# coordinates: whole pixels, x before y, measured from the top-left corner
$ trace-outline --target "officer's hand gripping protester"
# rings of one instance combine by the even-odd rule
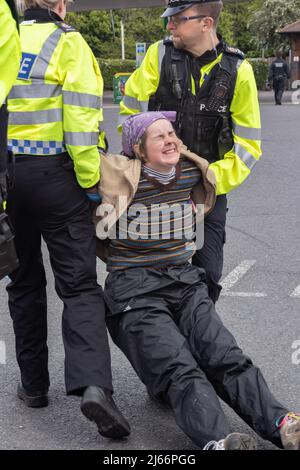
[[[80,33],[64,22],[67,4],[65,0],[21,0],[24,11],[24,20],[20,26],[22,59],[18,77],[9,95],[8,104],[9,109],[8,146],[15,155],[15,185],[8,193],[7,210],[14,227],[16,247],[21,266],[10,275],[11,281],[7,287],[10,309],[16,340],[16,354],[22,380],[17,389],[18,396],[29,408],[48,406],[49,373],[48,366],[46,281],[41,248],[41,237],[46,242],[55,279],[55,288],[64,305],[62,327],[65,352],[65,381],[67,394],[82,396],[81,409],[85,416],[96,423],[100,434],[105,437],[118,438],[127,436],[130,431],[129,425],[116,406],[112,397],[112,384],[109,348],[104,316],[105,311],[102,288],[97,284],[95,241],[95,233],[90,214],[89,201],[101,200],[94,190],[100,178],[100,156],[98,147],[104,147],[104,134],[99,131],[102,115],[103,82],[97,61]],[[12,171],[11,161],[8,169]]]
[[[189,149],[208,160],[217,180],[217,201],[214,209],[205,220],[205,242],[203,248],[194,255],[193,264],[205,268],[210,297],[215,303],[220,295],[221,287],[219,283],[223,267],[223,246],[225,242],[225,227],[227,207],[226,194],[239,186],[249,175],[260,157],[261,125],[256,83],[251,65],[245,59],[243,53],[235,48],[229,47],[216,31],[222,7],[222,1],[200,0],[169,0],[167,9],[162,16],[168,19],[168,29],[172,35],[170,39],[158,42],[150,46],[142,64],[129,78],[125,86],[125,96],[120,105],[120,127],[129,114],[148,110],[177,111],[175,127],[178,135]]]
[[[225,327],[208,295],[204,270],[189,263],[195,249],[194,238],[187,236],[197,217],[193,209],[202,203],[204,216],[208,214],[215,202],[215,178],[206,160],[186,149],[176,135],[170,121],[174,121],[176,112],[147,112],[128,117],[123,126],[122,143],[124,155],[104,156],[101,163],[102,173],[99,189],[103,197],[103,204],[97,210],[99,217],[95,219],[98,242],[98,254],[106,264],[109,273],[105,283],[104,295],[107,306],[107,323],[112,339],[123,352],[152,396],[168,403],[173,412],[177,424],[196,445],[206,450],[252,450],[256,448],[255,439],[245,433],[232,432],[217,396],[223,400],[262,437],[285,449],[300,450],[300,414],[291,412],[273,396],[260,370],[239,347],[230,331]]]

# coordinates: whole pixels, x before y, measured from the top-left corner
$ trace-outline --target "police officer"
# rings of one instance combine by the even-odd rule
[[[9,304],[16,340],[16,354],[21,373],[21,382],[17,391],[18,397],[31,407],[47,407],[49,386],[47,332],[46,281],[41,249],[41,236],[47,244],[57,292],[64,305],[62,326],[65,351],[65,377],[67,394],[82,396],[81,409],[85,416],[96,423],[102,436],[118,439],[129,434],[129,426],[112,399],[112,385],[109,347],[105,324],[105,312],[102,288],[97,284],[94,228],[90,216],[89,201],[97,202],[100,158],[97,146],[103,146],[103,134],[99,133],[99,124],[102,120],[102,102],[103,82],[97,62],[87,44],[79,33],[63,21],[66,14],[66,0],[23,0],[25,10],[24,21],[20,26],[22,59],[18,77],[9,96],[9,119],[8,146],[16,155],[14,188],[8,193],[7,208],[16,232],[16,245],[21,267],[11,275],[11,282],[8,286]]]
[[[282,99],[284,91],[285,83],[286,79],[290,79],[290,73],[288,65],[282,56],[282,52],[277,50],[276,55],[276,59],[272,63],[270,67],[269,72],[268,80],[273,83],[273,87],[275,100],[275,105],[282,105]]]
[[[17,259],[13,243],[13,234],[6,215],[4,212],[4,203],[6,199],[7,191],[7,131],[8,117],[6,101],[7,96],[17,76],[21,55],[21,49],[18,31],[18,23],[16,10],[13,0],[0,0],[0,280],[2,278],[17,267]]]
[[[242,52],[227,45],[216,31],[223,1],[197,0],[169,0],[167,9],[162,16],[168,19],[168,28],[172,35],[171,39],[158,42],[150,46],[142,64],[132,75],[126,83],[124,98],[120,106],[120,126],[129,114],[150,110],[177,110],[176,131],[189,149],[207,159],[216,176],[218,197],[214,210],[206,217],[203,248],[196,253],[193,259],[195,265],[205,268],[210,297],[216,303],[221,289],[219,283],[223,266],[223,245],[225,241],[225,226],[227,206],[226,194],[240,185],[249,175],[261,155],[260,142],[260,117],[256,83],[251,65],[245,60]]]

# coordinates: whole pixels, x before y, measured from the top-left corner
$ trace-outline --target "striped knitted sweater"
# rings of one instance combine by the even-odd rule
[[[111,271],[133,267],[159,267],[186,263],[192,256],[195,250],[194,235],[194,215],[190,196],[193,186],[201,182],[202,176],[199,170],[193,162],[187,159],[181,159],[176,168],[175,178],[172,178],[169,184],[160,183],[142,170],[138,188],[133,200],[127,211],[118,222],[116,239],[110,240],[107,264],[107,270]]]

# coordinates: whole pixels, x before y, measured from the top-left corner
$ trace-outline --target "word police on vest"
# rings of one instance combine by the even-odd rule
[[[225,106],[219,106],[219,108],[217,110],[218,113],[226,113],[227,111],[227,105],[223,105]],[[200,111],[206,110],[209,111],[211,110],[207,108],[206,104],[202,103],[200,105]]]

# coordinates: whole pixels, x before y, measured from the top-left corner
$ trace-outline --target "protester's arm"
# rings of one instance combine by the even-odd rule
[[[261,129],[260,114],[256,82],[251,65],[245,60],[240,67],[238,73],[234,96],[230,108],[232,118],[233,128],[234,146],[229,152],[225,154],[224,159],[214,162],[210,166],[216,177],[218,195],[227,193],[239,186],[249,175],[251,171],[261,156]]]

